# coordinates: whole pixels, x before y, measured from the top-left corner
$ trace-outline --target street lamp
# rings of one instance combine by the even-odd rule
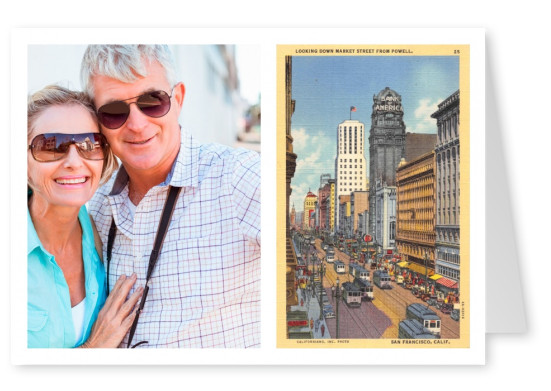
[[[339,301],[341,296],[340,293],[340,283],[339,278],[337,275],[336,284],[336,290],[335,294],[336,306],[336,338],[339,339]]]
[[[320,307],[320,312],[319,319],[321,320],[323,317],[323,291],[324,290],[323,285],[323,277],[325,273],[325,267],[323,263],[322,262],[319,266],[320,284],[320,301],[319,299]]]
[[[424,264],[425,262],[425,294],[428,294],[428,274],[427,269],[428,257],[428,253],[429,252],[425,251]]]

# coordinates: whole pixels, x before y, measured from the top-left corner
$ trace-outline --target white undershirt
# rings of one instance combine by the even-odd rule
[[[77,343],[81,339],[84,332],[84,328],[85,306],[85,298],[82,301],[71,309],[73,322],[75,331],[76,339]]]

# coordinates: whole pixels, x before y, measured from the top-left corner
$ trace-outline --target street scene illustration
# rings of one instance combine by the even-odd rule
[[[286,257],[286,339],[361,339],[432,340],[459,339],[462,316],[460,238],[460,61],[458,55],[393,55],[387,55],[290,55],[285,57]]]

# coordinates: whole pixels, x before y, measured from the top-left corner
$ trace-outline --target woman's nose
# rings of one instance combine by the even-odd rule
[[[82,158],[79,153],[77,149],[77,146],[73,144],[74,145],[70,145],[68,150],[64,159],[64,166],[67,167],[78,167],[82,165]]]

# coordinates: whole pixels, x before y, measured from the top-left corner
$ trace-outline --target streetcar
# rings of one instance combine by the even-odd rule
[[[432,310],[429,307],[419,303],[415,303],[410,305],[406,308],[406,319],[414,319],[421,323],[420,324],[432,334],[439,338],[440,338],[441,328],[441,320],[439,316]]]
[[[357,277],[355,277],[353,282],[360,290],[362,294],[362,300],[367,300],[371,301],[374,300],[373,285],[372,287],[371,283],[361,278]]]
[[[398,338],[403,339],[434,339],[437,337],[431,333],[428,329],[424,328],[418,320],[414,319],[407,319],[400,322],[399,325]]]
[[[335,253],[333,252],[329,252],[329,250],[326,254],[326,262],[329,263],[333,263],[335,260]]]
[[[377,270],[373,272],[373,283],[382,289],[392,289],[391,283],[391,279],[387,272],[381,270]]]
[[[364,280],[369,281],[370,279],[370,272],[361,266],[357,264],[350,264],[349,267],[349,274],[354,277],[360,278]]]
[[[361,298],[362,293],[358,287],[352,283],[348,282],[344,282],[342,285],[342,298],[345,303],[350,307],[361,307],[362,296]]]
[[[334,264],[334,269],[337,274],[345,274],[346,272],[345,264],[341,261],[335,261]]]

